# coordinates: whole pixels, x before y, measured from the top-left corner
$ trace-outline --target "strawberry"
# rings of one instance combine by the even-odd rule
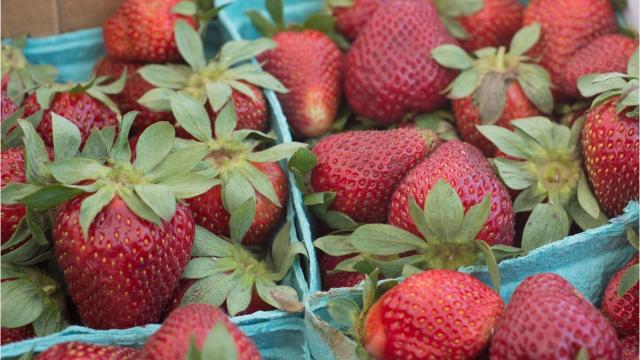
[[[212,178],[190,172],[206,156],[207,149],[201,146],[188,146],[174,149],[175,138],[173,126],[166,122],[155,123],[140,135],[137,145],[135,162],[130,162],[131,154],[127,138],[136,113],[129,113],[123,117],[114,142],[114,128],[96,129],[87,141],[82,153],[84,157],[77,157],[81,140],[81,133],[70,121],[60,117],[53,117],[54,136],[62,136],[66,141],[55,145],[56,161],[46,165],[47,169],[58,183],[40,188],[36,194],[21,199],[28,204],[36,200],[42,208],[59,206],[53,222],[52,238],[56,257],[71,297],[85,326],[101,329],[123,328],[157,322],[189,258],[194,236],[194,224],[190,210],[178,200],[198,195],[214,185]],[[27,125],[23,130],[29,133],[34,130]],[[50,201],[52,192],[57,195]]]
[[[179,308],[172,312],[159,329],[147,340],[138,359],[145,360],[159,359],[168,360],[180,360],[185,359],[186,355],[191,353],[195,341],[195,348],[206,352],[218,348],[218,353],[211,352],[209,356],[217,355],[226,358],[224,354],[219,353],[225,348],[220,344],[233,344],[235,358],[239,360],[257,360],[262,358],[252,340],[233,324],[221,310],[213,306],[204,304],[193,304]]]
[[[345,59],[344,76],[344,91],[349,104],[356,114],[384,125],[400,122],[403,116],[408,113],[430,112],[445,104],[447,100],[440,93],[454,77],[454,72],[438,66],[430,56],[431,50],[439,45],[456,43],[438,18],[435,6],[427,2],[395,1],[378,10],[361,32],[349,51]]]
[[[614,72],[625,72],[628,60],[638,46],[637,41],[629,37],[618,34],[610,34],[601,36],[593,40],[577,51],[569,60],[562,75],[559,85],[564,93],[573,98],[579,98],[580,94],[577,87],[577,82],[580,77],[588,74]]]
[[[448,88],[449,97],[453,99],[453,111],[456,121],[456,125],[465,141],[469,142],[482,150],[485,155],[493,157],[497,148],[477,131],[476,124],[494,124],[511,129],[510,121],[518,118],[538,115],[541,112],[550,113],[553,109],[553,99],[550,88],[551,84],[548,73],[522,54],[536,43],[541,29],[537,23],[520,30],[514,37],[508,52],[505,47],[486,49],[471,55],[455,45],[443,45],[432,50],[432,56],[442,66],[463,70]]]
[[[180,57],[173,30],[176,23],[180,18],[192,27],[196,27],[197,22],[194,16],[186,16],[172,11],[181,0],[124,0],[116,13],[105,22],[103,33],[105,47],[108,55],[116,60],[158,63],[179,61]]]
[[[411,232],[417,235],[421,234],[410,214],[410,199],[415,199],[419,207],[424,207],[426,197],[438,180],[442,179],[451,184],[458,194],[465,210],[482,202],[484,197],[490,194],[490,213],[486,222],[476,237],[491,245],[496,244],[512,245],[514,235],[514,215],[509,194],[504,186],[494,174],[489,164],[478,149],[466,143],[454,140],[440,145],[428,158],[412,169],[400,183],[394,193],[389,208],[388,223]]]
[[[637,273],[638,256],[636,256],[626,264],[623,268],[616,272],[606,287],[602,303],[602,312],[607,317],[618,333],[622,337],[632,334],[638,334],[639,293],[639,287],[637,281],[633,284],[631,288],[619,296],[619,289],[621,281],[626,272],[635,264],[636,265],[631,271]]]
[[[332,0],[328,0],[332,13],[335,19],[335,25],[338,31],[350,41],[355,40],[358,34],[379,8],[383,5],[390,2],[389,0],[353,0],[348,6],[344,6],[341,1],[334,1],[338,4],[332,4]]]
[[[574,359],[581,348],[586,349],[589,358],[606,359],[618,359],[619,351],[615,331],[603,315],[568,282],[556,274],[545,273],[528,277],[517,287],[496,326],[491,345],[490,352],[491,359]]]
[[[3,187],[9,183],[26,183],[24,155],[24,149],[14,148],[1,151],[1,178],[0,187]],[[0,206],[1,243],[3,244],[9,240],[13,235],[22,219],[26,213],[26,209],[24,205],[17,204],[13,205],[4,204]]]
[[[488,342],[494,327],[503,309],[504,304],[497,293],[470,275],[450,270],[430,270],[409,276],[406,280],[394,286],[392,281],[376,289],[377,271],[366,278],[363,296],[364,309],[358,313],[359,309],[353,300],[337,298],[329,302],[329,313],[338,318],[342,315],[349,315],[352,323],[352,333],[359,344],[357,352],[365,350],[375,359],[471,359],[481,354]]]
[[[450,17],[458,21],[462,28],[461,34],[451,28],[450,21],[443,19],[452,34],[458,38],[462,47],[469,52],[491,46],[507,46],[512,36],[521,28],[523,13],[523,8],[517,0],[485,0],[473,2],[471,7],[467,1],[436,0],[441,18],[451,13]]]
[[[303,243],[296,241],[290,242],[290,226],[288,222],[276,235],[270,251],[266,257],[261,258],[242,247],[239,242],[217,236],[200,227],[196,227],[196,238],[191,260],[184,271],[183,278],[195,280],[184,292],[179,300],[179,304],[207,303],[221,308],[233,316],[247,314],[262,310],[278,309],[298,313],[302,308],[296,291],[288,286],[275,284],[281,281],[293,266],[297,254],[307,255]],[[231,223],[232,234],[241,229],[235,223]],[[225,268],[220,273],[221,266]]]
[[[0,121],[3,121],[11,115],[16,112],[18,108],[14,102],[8,97],[4,91],[2,91],[1,96],[1,116]]]
[[[150,125],[156,122],[165,120],[174,123],[176,123],[170,112],[156,112],[138,103],[138,99],[155,87],[144,80],[138,72],[138,69],[145,65],[141,63],[118,61],[109,57],[105,57],[97,63],[95,70],[97,76],[109,76],[113,78],[119,78],[125,69],[127,70],[127,77],[125,85],[121,92],[112,96],[121,113],[126,113],[132,111],[140,111],[133,125],[132,130],[132,134],[139,134]]]
[[[78,342],[67,342],[59,344],[53,346],[36,356],[34,360],[130,360],[137,359],[139,351],[135,349],[126,347],[97,345]]]
[[[629,200],[638,199],[638,152],[640,148],[640,132],[638,118],[638,95],[632,90],[638,80],[638,49],[628,61],[627,74],[619,73],[602,74],[602,76],[588,75],[579,79],[578,86],[583,96],[588,97],[598,94],[587,113],[582,134],[582,154],[585,160],[585,167],[595,194],[605,213],[613,217],[622,213]],[[600,81],[604,77],[614,77],[604,81]]]
[[[575,125],[573,130],[542,117],[512,120],[513,132],[499,126],[487,125],[478,126],[478,131],[500,149],[498,154],[506,154],[492,161],[505,184],[511,189],[516,197],[514,201],[514,209],[516,213],[530,213],[524,229],[521,247],[530,250],[567,237],[574,222],[584,230],[603,225],[608,220],[602,211],[588,185],[586,176],[581,167],[578,131]]]
[[[285,27],[282,15],[281,2],[266,0],[266,6],[274,23],[272,23],[256,10],[247,13],[254,27],[264,35],[270,37],[276,44],[275,48],[258,55],[257,60],[264,64],[265,69],[279,79],[289,92],[277,94],[282,105],[284,114],[294,133],[301,137],[317,137],[328,131],[333,125],[341,99],[341,93],[343,57],[339,49],[332,39],[326,34],[314,29],[307,29],[294,25]]]
[[[311,185],[316,192],[332,192],[334,199],[330,207],[334,211],[343,212],[357,222],[369,223],[386,221],[387,209],[394,190],[405,174],[425,158],[431,151],[435,144],[436,136],[432,131],[416,129],[396,129],[381,131],[353,131],[327,136],[313,146],[313,151],[319,161],[311,174]]]
[[[196,31],[182,21],[177,21],[175,32],[178,40],[198,44],[200,46],[189,46],[185,44],[179,47],[181,55],[189,65],[176,65],[172,64],[162,65],[150,64],[144,66],[137,71],[145,81],[154,86],[141,97],[138,102],[154,111],[169,111],[172,107],[170,96],[177,91],[191,96],[203,103],[208,103],[207,109],[213,126],[219,110],[231,99],[238,117],[237,128],[264,131],[268,128],[268,113],[266,101],[261,88],[284,92],[285,88],[276,78],[261,69],[260,65],[246,62],[255,56],[276,46],[272,40],[260,39],[253,41],[232,41],[223,45],[216,57],[206,62],[201,39]],[[183,137],[189,137],[188,132],[180,128],[178,134]]]
[[[24,116],[30,116],[43,109],[42,119],[36,128],[47,146],[53,146],[52,127],[52,113],[55,113],[72,121],[81,131],[83,144],[93,128],[102,128],[115,125],[119,122],[117,118],[118,112],[117,107],[105,94],[111,95],[119,93],[124,86],[127,73],[123,73],[119,79],[108,85],[104,84],[105,79],[91,80],[85,83],[65,85],[61,84],[55,84],[50,87],[39,88],[35,93],[26,98],[24,105],[25,109]]]
[[[25,57],[22,51],[25,45],[25,37],[12,38],[12,44],[2,44],[1,59],[0,63],[1,67],[1,89],[2,93],[7,95],[16,106],[21,106],[23,101],[24,97],[40,86],[51,85],[54,81],[58,74],[57,69],[53,66],[41,64],[30,64]],[[4,96],[2,99],[4,115],[4,107],[5,99]]]
[[[541,56],[540,64],[548,70],[553,83],[559,86],[562,82],[562,75],[569,61],[576,51],[602,35],[616,32],[616,22],[613,8],[609,0],[570,0],[566,1],[544,0],[532,0],[525,9],[523,21],[524,26],[530,25],[537,22],[541,24],[541,37],[539,42],[528,54],[533,57]],[[562,89],[558,89],[556,96],[563,95]]]
[[[621,355],[620,360],[635,360],[639,358],[639,345],[640,341],[638,333],[633,335],[629,335],[625,337],[621,340]]]
[[[36,336],[32,325],[28,324],[17,328],[8,328],[2,327],[0,333],[1,333],[0,342],[1,345],[5,345],[11,343],[20,341],[32,338]]]
[[[248,137],[250,133],[243,131],[233,131],[237,124],[235,112],[230,104],[225,105],[220,111],[215,121],[215,139],[207,113],[201,104],[190,96],[177,92],[171,100],[174,115],[178,123],[195,138],[202,142],[201,146],[208,147],[209,154],[202,165],[207,173],[215,174],[219,185],[187,201],[197,224],[218,235],[227,236],[246,245],[262,245],[274,228],[283,213],[283,207],[288,197],[286,177],[276,161],[289,157],[297,150],[307,144],[295,143],[281,144],[259,152],[253,150],[259,143]],[[230,222],[235,222],[241,218],[252,218],[253,222],[246,228],[239,232],[230,231]]]
[[[183,300],[185,294],[192,284],[193,284],[194,280],[190,279],[181,279],[178,284],[175,288],[163,312],[161,319],[165,319],[168,315],[180,306]]]
[[[354,287],[360,283],[361,283],[364,278],[363,274],[355,272],[346,272],[346,271],[331,273],[339,263],[343,262],[343,261],[353,257],[354,255],[333,256],[320,251],[318,255],[318,259],[321,275],[322,286],[323,290],[329,290],[333,288],[348,287]]]

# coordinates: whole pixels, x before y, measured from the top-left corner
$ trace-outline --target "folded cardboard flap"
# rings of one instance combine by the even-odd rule
[[[1,5],[2,18],[1,29],[2,37],[13,37],[21,35],[29,35],[34,37],[52,35],[81,29],[101,26],[108,17],[114,14],[122,0],[2,0]]]

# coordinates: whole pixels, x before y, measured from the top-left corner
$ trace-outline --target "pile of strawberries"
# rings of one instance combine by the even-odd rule
[[[506,306],[499,295],[500,278],[497,263],[582,231],[601,226],[638,198],[639,120],[638,41],[619,30],[613,5],[607,0],[531,0],[525,8],[516,0],[327,0],[324,10],[297,24],[285,22],[283,0],[264,0],[268,15],[253,9],[245,14],[264,38],[226,42],[211,59],[205,56],[204,28],[220,9],[207,0],[125,0],[103,27],[106,54],[86,83],[58,84],[53,67],[29,64],[20,51],[21,40],[2,47],[2,344],[54,333],[73,323],[97,329],[120,329],[165,321],[142,349],[73,343],[56,345],[37,356],[42,359],[206,359],[260,359],[256,346],[226,317],[274,309],[301,313],[299,293],[281,283],[299,256],[308,256],[303,244],[291,238],[290,224],[283,219],[290,189],[280,161],[285,161],[312,214],[324,290],[364,283],[363,306],[343,297],[331,300],[329,312],[357,343],[357,357],[383,359],[524,359],[630,359],[638,356],[638,255],[617,272],[606,288],[600,311],[558,274],[539,274],[522,281]],[[296,142],[278,144],[269,129],[270,110],[265,91],[275,91]],[[457,268],[486,263],[493,289]],[[637,233],[629,227],[629,242],[638,250]]]

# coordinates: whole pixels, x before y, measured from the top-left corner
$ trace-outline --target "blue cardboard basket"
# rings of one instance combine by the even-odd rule
[[[101,28],[94,28],[43,38],[28,38],[24,52],[30,62],[52,64],[60,70],[58,81],[82,81],[88,78],[96,63],[104,54]],[[261,311],[251,314],[233,317],[232,321],[239,325],[257,344],[263,357],[270,359],[308,359],[309,356],[303,331],[302,314],[291,314],[277,310]],[[4,358],[18,356],[32,349],[41,351],[54,344],[70,341],[83,341],[102,344],[114,344],[139,346],[157,329],[158,324],[119,330],[95,330],[76,325],[56,334],[2,346],[0,356]],[[278,143],[291,142],[291,136],[279,104],[274,94],[268,90],[265,95],[269,105],[269,115],[270,126],[276,133]],[[302,259],[294,264],[282,283],[294,287],[301,297],[309,295],[309,287],[306,278],[310,273],[309,261]],[[208,27],[205,41],[207,54],[213,54],[222,43],[223,34],[218,22],[211,22]],[[294,225],[297,221],[292,198],[287,205],[286,219]],[[291,226],[290,235],[292,239],[300,239],[296,226]],[[313,258],[313,248],[310,240],[304,243]],[[293,176],[289,176],[289,187],[294,188]],[[281,162],[282,168],[288,173],[285,162]]]
[[[635,253],[635,249],[629,245],[626,236],[626,225],[638,226],[638,202],[631,202],[627,207],[624,214],[612,220],[606,225],[570,236],[560,241],[549,244],[534,250],[524,257],[506,260],[498,264],[502,280],[500,296],[507,303],[517,285],[527,277],[538,273],[551,272],[559,274],[568,281],[590,301],[595,304],[599,304],[606,286],[614,273],[622,267]],[[315,360],[336,360],[355,359],[354,353],[356,344],[341,331],[347,330],[340,327],[330,316],[327,309],[328,302],[334,297],[348,297],[362,305],[362,286],[354,288],[345,288],[333,289],[327,292],[319,292],[308,297],[305,301],[305,330],[311,354]],[[485,266],[463,268],[461,271],[470,273],[489,285],[490,280]]]

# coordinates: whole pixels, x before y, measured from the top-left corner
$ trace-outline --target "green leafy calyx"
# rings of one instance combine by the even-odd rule
[[[231,241],[213,234],[200,227],[196,228],[195,244],[192,253],[193,258],[188,264],[183,274],[184,278],[196,280],[187,291],[182,300],[182,304],[197,303],[206,303],[219,306],[226,302],[228,313],[233,316],[249,308],[254,291],[266,303],[283,311],[298,312],[302,310],[297,292],[291,287],[278,284],[288,272],[299,254],[307,256],[305,246],[299,241],[290,241],[290,224],[286,223],[277,234],[270,252],[264,256],[255,255],[240,245],[240,241]]]
[[[537,64],[535,60],[524,54],[535,45],[540,36],[540,23],[535,23],[518,31],[513,37],[509,51],[504,47],[495,48],[489,47],[478,50],[471,54],[466,53],[463,49],[456,45],[449,44],[440,46],[432,50],[432,56],[436,62],[445,67],[462,71],[445,90],[451,99],[460,99],[471,96],[474,104],[478,109],[483,124],[493,124],[502,116],[507,99],[507,93],[511,87],[517,84],[522,90],[527,98],[543,113],[550,113],[553,109],[553,97],[551,91],[551,81],[548,72]]]
[[[30,64],[24,56],[22,52],[25,40],[24,38],[13,39],[13,44],[3,44],[1,54],[2,60],[0,63],[3,83],[6,76],[8,77],[7,86],[7,95],[15,104],[22,104],[25,95],[29,94],[40,86],[53,84],[58,74],[56,67],[48,65],[42,65]]]

